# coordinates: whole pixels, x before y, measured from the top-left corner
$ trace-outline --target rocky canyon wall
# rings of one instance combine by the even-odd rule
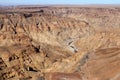
[[[98,8],[78,7],[17,7],[14,9],[12,8],[8,9],[4,9],[0,11],[0,80],[120,80],[120,8]]]

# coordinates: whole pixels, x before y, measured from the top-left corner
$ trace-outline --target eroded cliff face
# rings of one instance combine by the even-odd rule
[[[63,7],[47,7],[27,8],[23,8],[18,8],[10,10],[1,11],[0,16],[0,80],[29,80],[64,80],[62,79],[69,80],[119,80],[120,78],[120,21],[120,8],[97,8]]]

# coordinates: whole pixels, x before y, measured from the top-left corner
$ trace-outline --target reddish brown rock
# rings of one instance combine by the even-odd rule
[[[78,73],[62,73],[57,72],[53,73],[48,73],[46,76],[45,80],[82,80],[81,75]]]
[[[95,78],[95,76],[97,80],[119,80],[120,78],[120,68],[119,70],[120,64],[120,48],[108,48],[106,49],[102,49],[98,50],[91,55],[90,58],[83,67],[82,70],[84,71],[85,75],[89,76],[88,77],[88,80],[90,79],[91,80]]]
[[[19,80],[17,79],[24,80],[31,80],[44,79],[47,72],[51,77],[50,79],[54,80],[65,78],[69,80],[81,80],[81,78],[87,80],[115,80],[120,79],[119,73],[120,73],[119,65],[120,41],[120,8],[118,7],[91,7],[67,7],[61,6],[63,7],[49,6],[45,7],[37,6],[38,7],[32,6],[33,7],[27,6],[19,6],[15,7],[5,7],[0,10],[0,80]],[[81,75],[77,74],[80,73]]]

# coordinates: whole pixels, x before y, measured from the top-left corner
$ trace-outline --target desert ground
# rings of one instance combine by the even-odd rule
[[[110,6],[112,5],[106,6],[104,5],[100,7],[96,5],[88,6],[63,6],[57,5],[52,6],[14,6],[0,7],[0,80],[120,80],[120,6]]]

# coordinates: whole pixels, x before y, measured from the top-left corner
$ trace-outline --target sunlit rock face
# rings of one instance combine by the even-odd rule
[[[120,8],[106,8],[90,7],[92,8],[84,7],[62,7],[64,6],[58,7],[53,6],[47,7],[38,7],[40,6],[35,7],[31,6],[32,7],[16,7],[13,9],[12,7],[8,8],[1,8],[0,15],[0,80],[120,80],[120,21]]]

